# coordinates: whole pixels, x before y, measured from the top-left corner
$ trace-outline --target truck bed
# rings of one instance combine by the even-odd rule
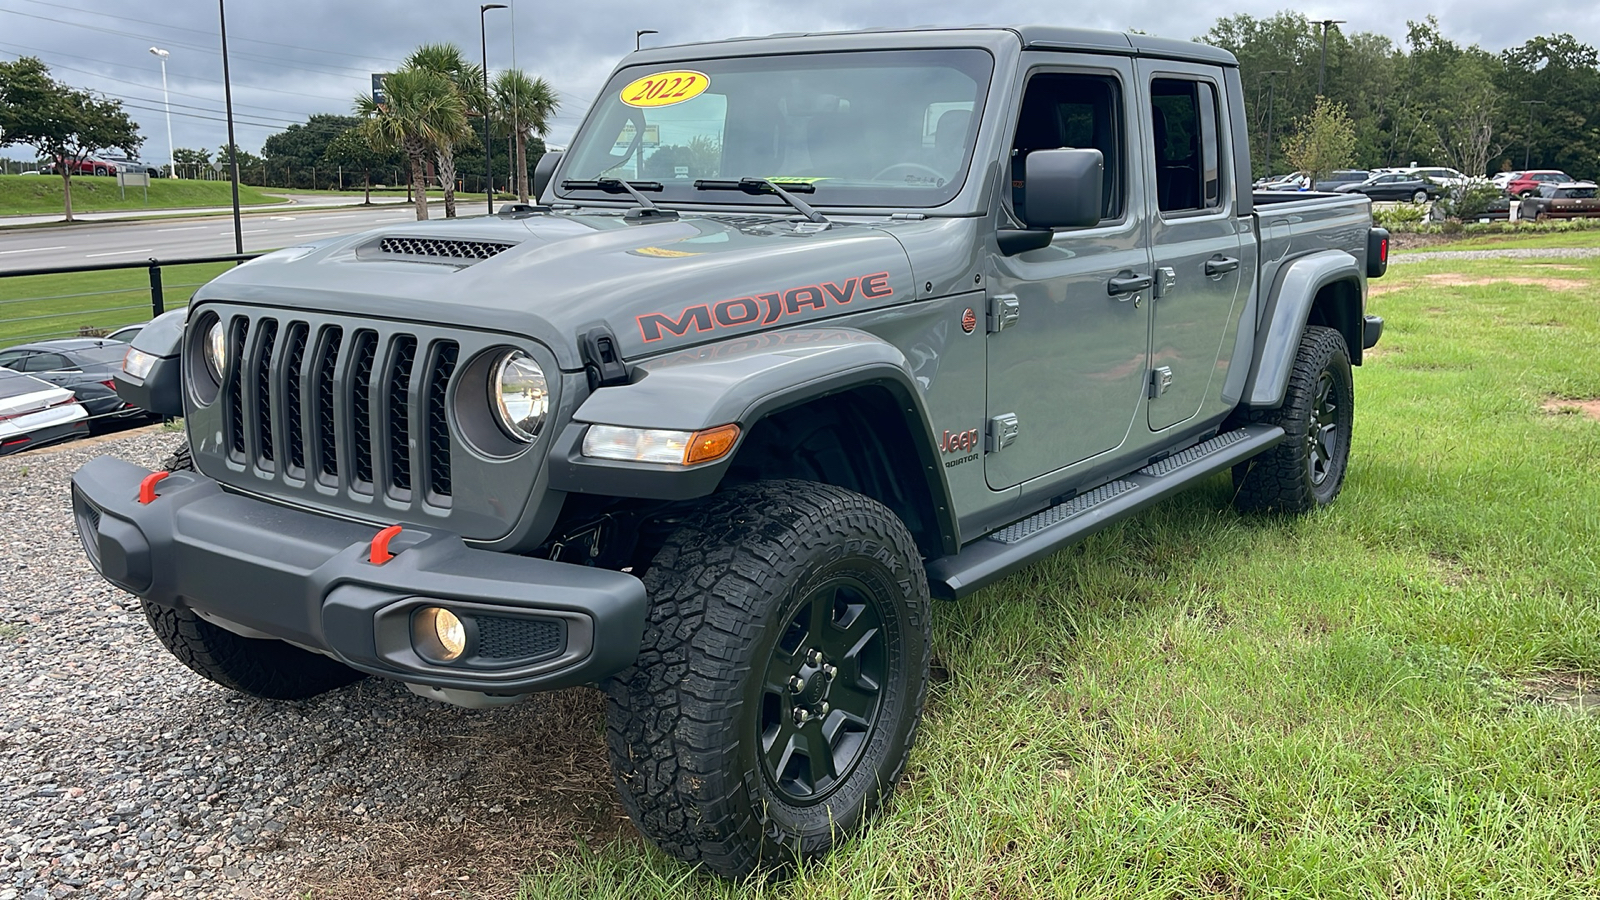
[[[1344,250],[1354,256],[1364,269],[1366,264],[1368,231],[1371,227],[1371,201],[1363,195],[1320,192],[1255,192],[1253,213],[1260,250],[1259,284],[1265,288],[1275,283],[1279,269],[1284,262],[1311,252],[1328,249]]]

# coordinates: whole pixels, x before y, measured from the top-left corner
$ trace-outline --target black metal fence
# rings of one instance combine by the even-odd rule
[[[258,257],[260,252],[211,256],[8,270],[0,270],[0,348],[55,338],[106,335],[120,327],[145,321],[187,301],[195,290],[227,266]]]

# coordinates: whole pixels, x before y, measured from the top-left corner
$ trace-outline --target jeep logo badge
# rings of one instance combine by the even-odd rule
[[[967,308],[962,315],[961,325],[964,332],[970,334],[975,330],[977,322],[974,310],[971,308]]]

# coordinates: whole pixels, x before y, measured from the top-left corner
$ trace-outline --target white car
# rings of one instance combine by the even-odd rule
[[[1505,190],[1510,183],[1522,174],[1521,170],[1496,173],[1491,179],[1491,183],[1496,187]]]
[[[1397,170],[1397,171],[1416,175],[1446,187],[1457,187],[1467,184],[1471,179],[1463,173],[1452,168],[1444,167],[1414,167]]]
[[[72,391],[8,369],[0,368],[0,456],[31,448],[73,439],[88,434],[88,412],[76,400]]]

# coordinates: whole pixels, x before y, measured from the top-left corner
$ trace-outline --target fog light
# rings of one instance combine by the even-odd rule
[[[466,627],[460,618],[448,610],[437,607],[424,607],[418,611],[413,620],[413,641],[418,650],[426,656],[438,661],[447,662],[460,658],[465,651],[467,642]]]

